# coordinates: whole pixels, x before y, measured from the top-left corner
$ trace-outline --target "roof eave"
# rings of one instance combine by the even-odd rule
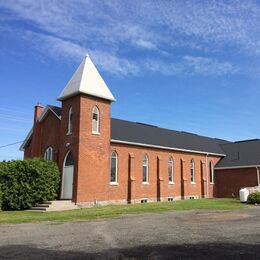
[[[77,95],[83,94],[91,96],[96,97],[103,99],[108,100],[112,102],[116,101],[116,100],[113,96],[110,98],[107,97],[102,95],[95,95],[90,93],[79,91],[78,90],[77,92],[70,94],[58,97],[57,100],[62,102],[63,101],[66,99],[73,97]]]
[[[33,129],[32,127],[29,133],[28,133],[25,139],[19,148],[20,151],[24,151],[25,149],[25,147],[27,143],[32,135],[33,131]]]
[[[246,165],[234,166],[220,167],[215,167],[215,170],[219,170],[234,169],[249,168],[251,168],[260,167],[260,165],[258,164],[255,165]]]

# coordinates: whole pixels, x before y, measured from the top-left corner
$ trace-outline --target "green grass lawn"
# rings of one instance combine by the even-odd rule
[[[83,209],[58,212],[39,212],[17,211],[8,211],[0,212],[0,224],[15,224],[20,223],[39,222],[50,221],[55,223],[73,221],[82,221],[102,219],[118,217],[124,215],[129,214],[152,213],[159,213],[172,210],[186,210],[201,209],[224,210],[233,210],[240,209],[247,206],[243,204],[238,200],[234,199],[200,199],[198,200],[185,200],[169,202],[152,203],[142,204],[120,205],[101,206],[97,207]]]

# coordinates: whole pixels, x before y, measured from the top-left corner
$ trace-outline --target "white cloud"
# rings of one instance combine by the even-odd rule
[[[90,54],[96,65],[100,68],[110,73],[123,76],[129,74],[134,74],[138,73],[138,68],[134,63],[122,58],[117,57],[116,54],[112,54],[105,52],[94,50],[88,49],[83,47],[78,44],[72,42],[48,35],[32,32],[27,30],[23,35],[24,38],[28,39],[33,47],[57,59],[64,58],[71,60],[80,61],[87,53]]]
[[[186,73],[206,75],[223,75],[241,72],[241,64],[236,61],[237,53],[246,59],[250,59],[255,56],[259,58],[260,50],[260,8],[256,1],[204,1],[200,2],[194,1],[150,1],[146,0],[140,1],[136,0],[128,1],[98,1],[85,0],[71,1],[61,0],[57,1],[31,0],[11,0],[7,1],[0,1],[0,6],[9,14],[2,17],[2,21],[18,20],[29,21],[35,29],[35,41],[34,47],[44,51],[49,55],[55,57],[61,56],[65,58],[78,60],[81,55],[87,51],[93,54],[100,67],[109,72],[122,75],[135,74],[143,70],[147,70],[171,74]],[[177,55],[183,57],[176,63],[168,59]],[[28,28],[20,28],[19,30],[28,32]],[[42,42],[36,39],[42,37]]]

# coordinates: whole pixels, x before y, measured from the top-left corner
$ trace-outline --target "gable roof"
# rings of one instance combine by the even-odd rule
[[[168,149],[177,150],[207,154],[213,154],[222,156],[226,156],[224,152],[219,145],[222,143],[227,143],[228,141],[212,138],[201,136],[195,134],[184,132],[177,131],[161,128],[154,126],[141,123],[133,122],[117,119],[111,118],[111,142],[134,144],[144,146],[151,146],[151,147]]]
[[[258,139],[254,139],[252,140],[238,141],[238,142],[222,144],[220,145],[222,149],[225,153],[227,156],[217,163],[216,167],[217,169],[226,168],[234,168],[247,167],[260,166],[260,140]]]
[[[76,95],[80,93],[89,94],[89,95],[98,97],[112,101],[116,101],[106,84],[88,55],[86,55],[74,74],[63,90],[58,98],[59,101],[61,101],[72,96]]]
[[[58,119],[61,119],[61,108],[59,107],[54,106],[50,105],[47,105],[42,112],[39,118],[39,122],[41,122],[45,117],[48,113],[48,112],[52,112]]]

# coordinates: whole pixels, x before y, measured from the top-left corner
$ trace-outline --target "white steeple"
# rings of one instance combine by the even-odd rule
[[[58,98],[59,102],[65,99],[80,93],[89,94],[89,95],[98,97],[112,101],[116,101],[106,84],[97,70],[95,66],[88,55],[86,55],[81,63],[75,72],[72,77],[63,90]]]

